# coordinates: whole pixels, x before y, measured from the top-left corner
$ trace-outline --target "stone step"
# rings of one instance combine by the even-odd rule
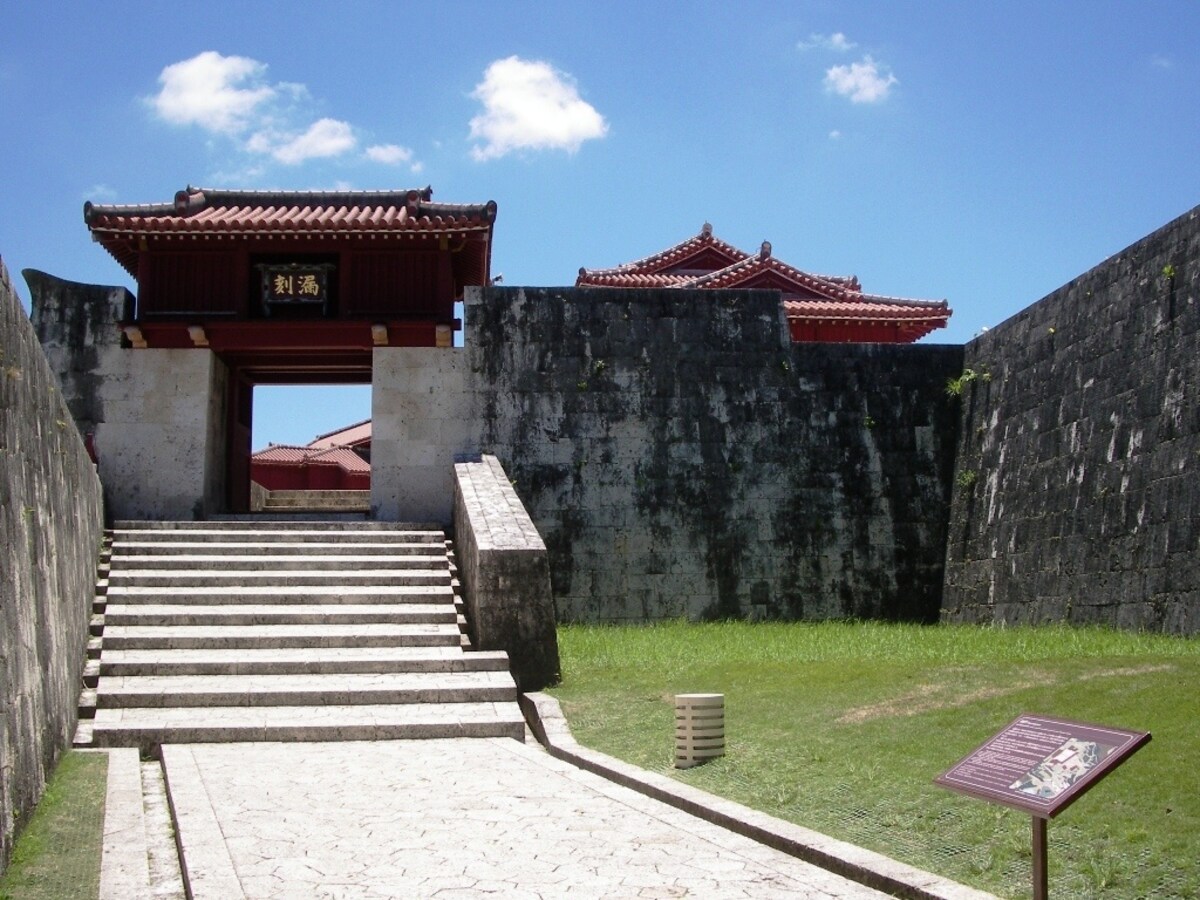
[[[292,489],[284,489],[268,490],[267,492],[271,497],[290,498],[306,498],[316,500],[335,499],[355,499],[364,500],[369,499],[370,489],[336,489],[304,488]]]
[[[77,738],[100,747],[137,747],[145,754],[166,742],[395,739],[464,736],[502,736],[523,740],[524,730],[506,653],[466,653],[451,545],[439,527],[325,520],[247,518],[229,522],[119,523],[112,535],[112,564],[106,578],[106,595],[93,610],[103,634],[96,689],[85,691],[93,717]]]
[[[273,741],[390,740],[453,737],[509,737],[523,742],[525,724],[516,702],[500,702],[292,707],[286,706],[197,708],[189,707],[114,709],[99,710],[91,728],[94,743],[101,747],[139,747],[145,755],[162,743]]]
[[[327,536],[332,532],[355,531],[442,533],[442,526],[430,523],[395,523],[391,522],[306,519],[293,521],[262,518],[250,515],[244,516],[215,517],[206,521],[161,521],[119,520],[114,523],[113,534],[117,535],[127,531],[152,531],[175,532],[216,531],[224,532],[264,530],[277,531],[308,531]]]
[[[335,542],[312,540],[308,541],[282,540],[262,542],[215,540],[208,541],[174,540],[147,541],[138,539],[114,542],[114,552],[118,557],[157,556],[174,557],[201,554],[241,554],[246,552],[267,553],[273,556],[294,555],[365,555],[418,556],[444,553],[444,541],[363,541],[355,539]]]
[[[117,625],[201,626],[206,625],[326,625],[369,623],[409,624],[455,622],[458,616],[454,605],[449,602],[438,604],[291,605],[275,604],[229,604],[207,605],[146,604],[126,605],[109,602],[104,615],[105,628]]]
[[[455,598],[451,584],[443,579],[441,584],[335,585],[294,585],[290,586],[265,584],[252,587],[194,585],[189,587],[128,585],[109,588],[105,605],[171,604],[230,605],[249,603],[260,605],[281,604],[335,605],[450,603]]]
[[[257,525],[264,523],[288,523],[318,525],[322,527],[331,524],[356,524],[369,523],[371,519],[369,510],[357,511],[338,511],[319,509],[295,509],[289,510],[260,511],[255,513],[235,514],[221,514],[210,516],[208,521],[216,525],[222,525],[228,522],[245,522]]]
[[[97,713],[103,709],[147,707],[300,706],[334,706],[517,701],[516,684],[508,672],[483,671],[450,673],[355,673],[276,675],[125,676],[106,677],[97,693]]]
[[[339,572],[346,570],[358,571],[363,569],[380,570],[414,569],[439,570],[449,565],[444,550],[436,555],[388,555],[376,554],[368,555],[308,554],[301,556],[263,553],[160,555],[137,555],[115,554],[114,561],[124,569],[148,571],[175,570],[205,571],[215,569],[226,572],[260,570],[264,572],[285,571],[317,571]]]
[[[282,487],[275,491],[268,491],[272,497],[312,497],[318,499],[333,497],[371,497],[371,487],[354,488],[338,487]]]
[[[271,625],[211,626],[108,626],[103,641],[104,653],[116,649],[230,649],[253,648],[340,647],[460,646],[461,633],[457,624]]]
[[[443,545],[446,539],[442,531],[402,531],[370,530],[282,529],[278,528],[238,529],[210,528],[176,531],[163,529],[117,531],[114,535],[114,546],[130,543],[157,545],[181,543],[207,544],[214,543],[244,546],[270,546],[277,543],[290,544],[294,543],[335,544],[347,543],[367,545],[405,543]]]
[[[278,496],[273,492],[265,498],[262,505],[262,511],[289,510],[320,511],[368,511],[370,507],[369,495],[364,498],[354,497],[319,497],[297,496]]]
[[[261,511],[268,514],[275,513],[297,512],[314,513],[358,513],[365,514],[369,512],[370,506],[369,500],[365,501],[350,499],[326,500],[309,500],[302,498],[279,498],[267,497],[261,507]]]
[[[326,586],[359,585],[389,585],[393,584],[424,585],[450,584],[449,568],[430,569],[376,568],[362,571],[344,570],[299,570],[241,571],[178,569],[170,570],[116,569],[110,574],[109,587],[132,585],[163,587],[207,584],[211,586],[248,587],[255,589],[261,585],[322,585]]]
[[[436,647],[320,647],[225,649],[113,650],[107,650],[99,664],[102,676],[163,675],[207,675],[222,674],[239,675],[410,672],[508,671],[508,656],[502,651],[484,651],[465,653],[457,646]]]

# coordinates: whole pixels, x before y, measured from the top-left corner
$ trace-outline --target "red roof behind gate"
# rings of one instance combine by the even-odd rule
[[[793,341],[837,342],[911,342],[946,324],[951,313],[946,300],[922,300],[893,297],[864,293],[856,276],[817,275],[802,271],[773,257],[771,244],[765,241],[756,255],[747,253],[715,237],[707,222],[700,234],[643,259],[606,269],[581,268],[575,285],[621,288],[718,289],[751,288],[779,290]]]

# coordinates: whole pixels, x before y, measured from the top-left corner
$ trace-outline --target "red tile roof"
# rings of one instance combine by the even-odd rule
[[[337,446],[354,446],[370,442],[372,435],[372,420],[369,419],[325,434],[319,435],[306,446],[310,448],[325,448]]]
[[[299,447],[288,445],[274,444],[253,454],[252,461],[279,463],[287,465],[336,465],[347,471],[369,473],[371,469],[370,465],[351,449],[343,446],[327,448]]]
[[[756,255],[748,254],[714,237],[710,225],[706,222],[700,234],[654,255],[610,269],[580,269],[576,286],[689,289],[764,288],[781,290],[785,312],[790,322],[812,321],[904,324],[909,339],[917,339],[935,328],[944,327],[951,313],[946,300],[921,300],[866,294],[855,276],[832,276],[807,273],[774,258],[769,242],[764,242]]]
[[[648,275],[659,274],[682,268],[689,262],[703,255],[723,257],[726,265],[745,259],[749,254],[715,237],[710,224],[705,222],[699,235],[685,240],[667,249],[638,260],[614,268],[589,270],[584,268],[579,269],[580,278],[630,274]]]
[[[177,193],[172,203],[141,205],[101,205],[85,202],[83,218],[94,236],[128,272],[136,276],[137,258],[134,239],[148,236],[197,237],[314,235],[326,238],[391,235],[461,235],[492,230],[498,205],[493,201],[478,205],[432,203],[432,188],[392,192],[362,191],[321,192],[236,191],[191,187]]]

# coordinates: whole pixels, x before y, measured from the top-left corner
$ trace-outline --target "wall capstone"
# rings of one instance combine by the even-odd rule
[[[521,691],[538,690],[559,680],[559,660],[555,624],[555,606],[551,591],[546,548],[496,457],[486,455],[474,460],[455,463],[454,524],[456,556],[472,642],[478,650],[507,650],[513,674]]]

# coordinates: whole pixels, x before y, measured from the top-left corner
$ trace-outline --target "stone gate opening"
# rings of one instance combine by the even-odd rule
[[[371,425],[371,390],[369,385],[306,384],[302,385],[256,385],[253,390],[252,434],[250,468],[252,510],[358,512],[369,510]]]
[[[84,219],[93,236],[137,282],[137,293],[78,285],[31,272],[35,326],[65,385],[79,428],[92,437],[115,517],[197,518],[249,509],[254,386],[313,384],[374,384],[375,357],[382,351],[416,348],[450,351],[462,322],[453,315],[466,287],[489,284],[496,204],[434,204],[431,189],[385,192],[314,192],[228,191],[187,187],[169,203],[142,205],[84,205]]]

